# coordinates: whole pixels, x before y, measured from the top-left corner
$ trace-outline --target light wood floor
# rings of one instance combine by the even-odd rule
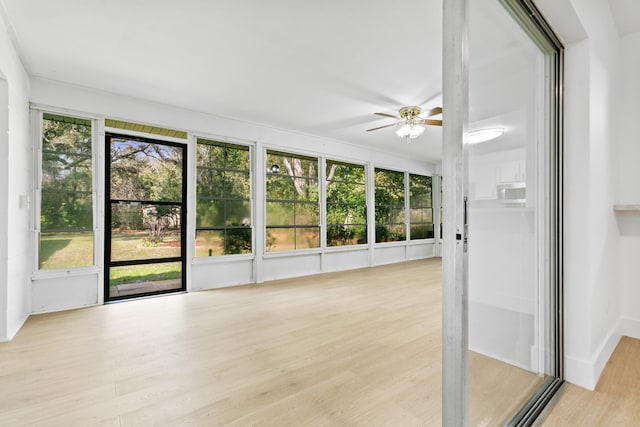
[[[144,426],[148,425],[239,426],[263,425],[282,426],[322,425],[331,426],[439,426],[441,422],[441,267],[439,258],[380,267],[203,292],[174,295],[31,317],[13,341],[0,344],[0,425],[83,426]],[[500,425],[537,380],[529,373],[472,353],[470,413],[473,425]]]
[[[640,340],[623,337],[606,366],[600,378],[595,391],[591,392],[574,385],[568,384],[543,424],[544,427],[565,426],[597,427],[604,426],[627,426],[632,427],[640,425]]]

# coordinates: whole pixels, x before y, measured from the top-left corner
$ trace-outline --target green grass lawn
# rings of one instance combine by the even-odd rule
[[[88,266],[94,265],[94,257],[93,232],[59,232],[57,233],[41,233],[40,238],[40,246],[39,269],[55,269]]]
[[[57,233],[42,233],[40,237],[40,258],[39,265],[40,269],[62,269],[94,265],[93,232],[59,232]],[[180,256],[179,235],[168,235],[161,245],[153,247],[144,246],[145,232],[118,233],[114,232],[112,243],[112,260],[116,261],[136,259],[148,259]],[[114,285],[137,282],[176,279],[181,277],[181,266],[179,262],[151,264],[111,268],[110,277],[110,284]]]
[[[152,281],[158,281],[176,279],[181,278],[181,265],[178,261],[173,263],[147,264],[131,266],[113,267],[110,270],[110,285],[114,286],[126,283],[134,283]]]

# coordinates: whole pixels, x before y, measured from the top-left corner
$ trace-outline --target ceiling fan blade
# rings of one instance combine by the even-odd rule
[[[395,116],[390,114],[384,113],[373,113],[376,115],[387,117],[393,118],[399,120],[400,120],[400,117]]]
[[[381,129],[389,127],[394,126],[397,124],[395,123],[387,125],[386,125],[370,129],[366,130],[367,132]]]
[[[442,126],[442,120],[423,119],[423,120],[419,122],[426,125],[441,126]]]
[[[440,107],[436,107],[428,111],[422,113],[421,116],[425,117],[429,117],[443,113],[442,112],[442,108]]]

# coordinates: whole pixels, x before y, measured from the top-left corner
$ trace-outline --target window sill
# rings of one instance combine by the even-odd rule
[[[325,253],[351,252],[356,251],[365,251],[369,249],[369,245],[367,244],[362,244],[358,245],[352,245],[336,246],[328,247],[325,249]]]
[[[232,262],[253,261],[256,257],[252,254],[238,254],[236,255],[222,255],[214,256],[198,257],[194,257],[192,261],[192,265],[209,264],[223,263]]]
[[[96,266],[92,266],[90,267],[81,267],[64,269],[46,270],[39,270],[35,272],[31,275],[31,280],[34,281],[52,279],[64,277],[73,277],[82,276],[95,275],[99,274],[100,268]]]
[[[320,255],[323,251],[319,248],[312,248],[314,249],[293,250],[289,251],[275,252],[270,252],[263,254],[263,259],[278,258],[297,256],[312,255]]]

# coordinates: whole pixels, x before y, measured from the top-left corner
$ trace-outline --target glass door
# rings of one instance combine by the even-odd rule
[[[530,0],[451,0],[444,3],[443,103],[443,223],[443,425],[460,426],[530,425],[562,383],[562,153],[561,144],[562,46]]]
[[[186,147],[181,144],[107,133],[106,138],[106,182],[105,301],[109,301],[185,290]]]
[[[557,49],[535,23],[529,19],[526,1],[473,0],[469,5],[469,103],[468,130],[464,151],[467,177],[468,217],[468,308],[469,312],[468,353],[469,420],[471,425],[496,426],[519,421],[523,406],[560,376],[559,351],[556,345],[558,322],[558,247],[560,236],[557,123]]]

